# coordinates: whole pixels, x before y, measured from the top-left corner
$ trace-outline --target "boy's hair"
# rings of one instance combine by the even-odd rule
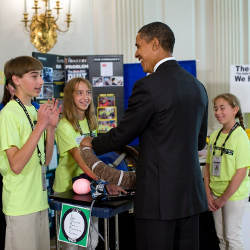
[[[16,76],[21,77],[25,74],[31,71],[40,70],[44,69],[42,63],[38,60],[32,57],[28,56],[18,56],[20,57],[13,58],[6,62],[4,66],[4,72],[6,80],[6,87],[9,83],[10,84],[15,88],[15,85],[12,79],[12,76]]]
[[[138,32],[138,33],[142,39],[144,39],[148,42],[149,42],[155,38],[157,38],[158,39],[161,46],[165,51],[173,52],[175,41],[175,37],[173,32],[170,28],[169,26],[164,23],[160,22],[153,22],[143,26]]]
[[[234,95],[230,93],[223,93],[225,94],[221,94],[217,96],[213,99],[213,103],[215,104],[215,101],[219,99],[220,98],[221,98],[228,102],[228,103],[232,108],[236,107],[240,108],[239,109],[235,117],[239,119],[240,124],[243,129],[245,130],[244,121],[243,122],[243,117],[241,109],[240,103],[237,97]]]
[[[63,108],[63,117],[67,119],[71,124],[75,130],[76,131],[80,132],[80,131],[78,127],[78,121],[77,112],[73,97],[73,93],[75,89],[76,86],[81,82],[85,83],[90,90],[92,90],[92,88],[91,84],[87,79],[81,78],[74,78],[72,79],[66,83],[66,85],[64,89]],[[95,114],[95,110],[93,100],[91,97],[91,101],[89,106],[85,112],[85,116],[88,122],[89,127],[92,131],[97,129],[97,122]]]

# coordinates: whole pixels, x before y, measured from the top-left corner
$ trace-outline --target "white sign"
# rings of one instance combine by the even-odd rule
[[[100,64],[100,68],[101,76],[113,76],[113,62],[101,62]]]
[[[239,101],[240,100],[242,112],[245,113],[250,113],[250,65],[231,65],[230,78],[230,93],[231,93],[238,97]]]
[[[88,240],[89,229],[90,219],[90,214],[91,212],[89,208],[87,208],[79,207],[68,204],[62,204],[62,209],[61,213],[60,226],[58,237],[58,240],[61,241],[80,246],[85,247],[87,246]]]

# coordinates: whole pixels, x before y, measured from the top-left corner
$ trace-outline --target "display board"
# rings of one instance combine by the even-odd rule
[[[250,65],[231,65],[230,76],[230,93],[231,93],[238,97],[239,101],[240,100],[242,112],[245,113],[250,113],[250,97],[249,99],[250,91]]]
[[[95,105],[97,109],[97,113],[99,132],[106,132],[117,125],[123,115],[124,111],[124,85],[123,62],[123,55],[94,55],[92,56],[88,56],[89,68],[89,80],[91,81],[93,88],[93,96]]]
[[[61,99],[63,96],[63,89],[66,83],[71,79],[76,77],[80,77],[88,79],[92,85],[93,89],[93,99],[96,109],[96,113],[98,121],[98,129],[99,133],[104,133],[116,126],[123,114],[124,110],[124,88],[123,65],[123,55],[80,55],[64,56],[49,54],[44,54],[35,52],[31,55],[43,63],[43,76],[44,84],[41,93],[37,99],[40,103],[53,97]]]

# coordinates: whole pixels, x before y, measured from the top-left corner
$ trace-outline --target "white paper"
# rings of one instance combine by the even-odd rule
[[[100,64],[100,68],[101,76],[113,76],[113,62],[101,62]]]
[[[245,113],[250,113],[250,97],[249,99],[250,93],[250,65],[231,65],[230,78],[230,93],[234,94],[239,99],[241,106],[242,112]]]

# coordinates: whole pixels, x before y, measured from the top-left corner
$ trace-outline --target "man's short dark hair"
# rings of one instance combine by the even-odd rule
[[[173,52],[174,45],[175,43],[175,39],[173,31],[171,30],[169,26],[161,22],[154,22],[143,26],[138,32],[140,35],[140,37],[144,39],[148,42],[150,42],[152,39],[157,38],[158,39],[161,46],[165,51]]]

